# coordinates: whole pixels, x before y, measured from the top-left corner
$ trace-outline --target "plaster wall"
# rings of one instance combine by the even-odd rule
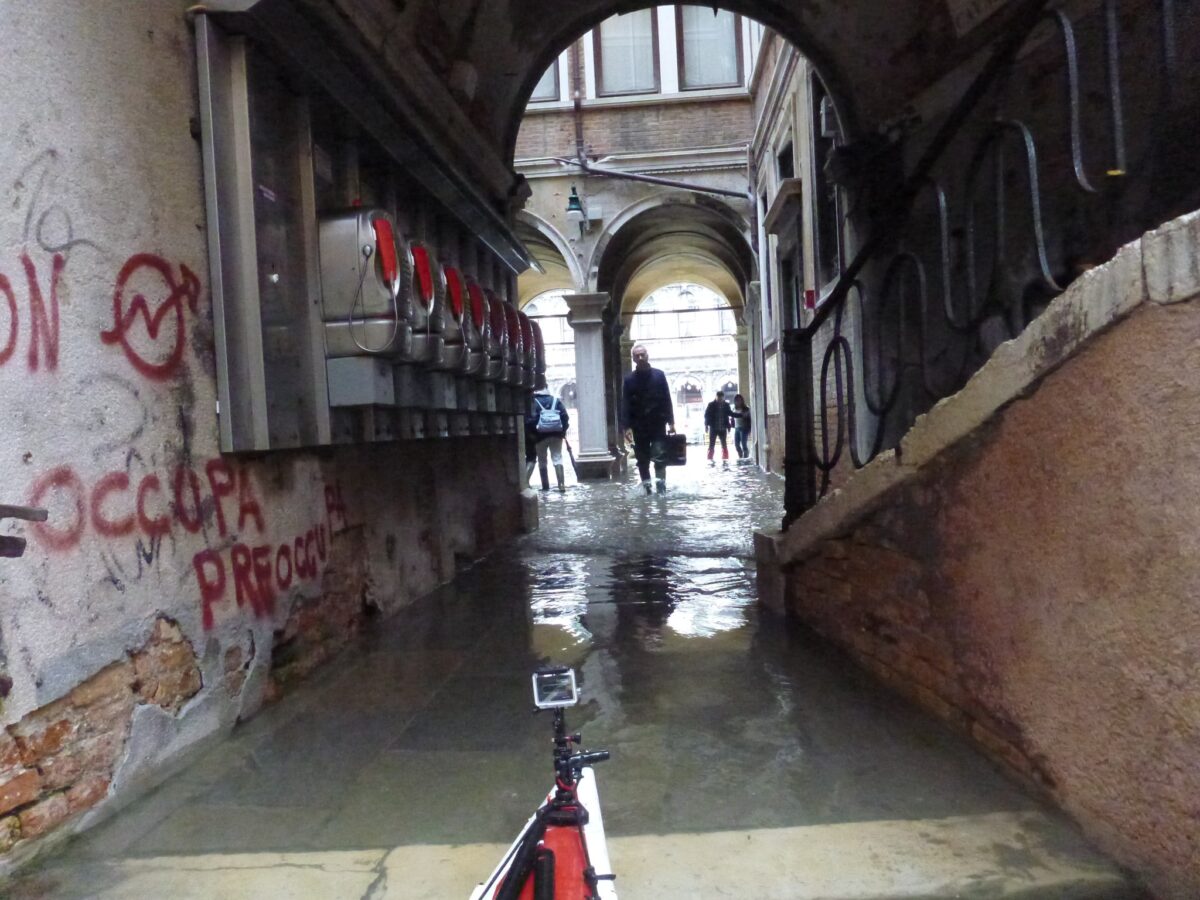
[[[34,504],[50,511],[46,524],[3,522],[0,529],[30,539],[24,558],[0,560],[0,723],[16,738],[39,713],[159,635],[199,667],[200,681],[183,702],[117,717],[115,762],[75,812],[161,776],[190,748],[254,711],[271,691],[280,643],[292,648],[291,672],[308,668],[345,642],[367,606],[395,610],[453,576],[457,557],[484,552],[519,529],[521,520],[515,436],[334,448],[241,458],[219,455],[211,307],[206,286],[208,272],[193,43],[182,0],[51,0],[0,7],[0,103],[7,121],[0,144],[0,503]],[[0,816],[14,807],[4,782],[31,776],[6,757],[0,760]],[[128,714],[131,678],[106,681]],[[22,760],[31,766],[32,749],[22,743]],[[336,594],[337,611],[322,608]]]
[[[1193,435],[1200,373],[1194,353],[1200,334],[1200,216],[1191,215],[1151,233],[1072,285],[1020,338],[1003,346],[963,390],[920,419],[899,448],[867,466],[783,534],[758,536],[764,600],[831,638],[882,679],[973,738],[986,752],[1054,797],[1104,850],[1142,875],[1158,897],[1187,899],[1200,893],[1200,775],[1200,715],[1196,686],[1200,632],[1197,461]]]

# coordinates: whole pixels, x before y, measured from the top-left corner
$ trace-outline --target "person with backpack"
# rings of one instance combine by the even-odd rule
[[[736,394],[733,401],[732,412],[735,427],[734,436],[735,448],[737,452],[739,464],[749,460],[749,436],[752,424],[752,419],[750,409],[746,404],[743,395]]]
[[[559,492],[566,491],[562,455],[563,441],[569,427],[569,415],[561,400],[543,389],[533,393],[530,410],[526,418],[527,431],[536,437],[536,453],[542,491],[550,490],[548,474],[547,454],[553,463]]]

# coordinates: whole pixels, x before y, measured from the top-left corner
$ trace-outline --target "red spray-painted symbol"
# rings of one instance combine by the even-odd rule
[[[119,344],[135,369],[149,379],[164,380],[174,375],[182,361],[186,335],[184,303],[193,313],[197,313],[201,282],[186,265],[180,265],[178,280],[171,265],[160,257],[150,254],[136,254],[128,259],[118,274],[113,297],[114,326],[100,335],[104,344]],[[126,310],[125,293],[131,281],[144,271],[150,274],[147,278],[160,280],[166,295],[152,314],[146,295],[136,290]],[[164,321],[171,312],[175,316],[174,343],[158,348],[162,351],[152,358],[147,358],[148,344],[157,348]],[[130,329],[139,317],[145,322],[147,341],[139,339],[136,348],[130,341]]]

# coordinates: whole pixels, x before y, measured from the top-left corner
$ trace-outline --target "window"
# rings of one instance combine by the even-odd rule
[[[530,102],[551,101],[561,100],[559,76],[559,66],[557,58],[543,75],[535,87],[530,98]]]
[[[679,388],[676,395],[678,403],[682,405],[695,404],[703,402],[704,398],[703,390],[695,381],[688,380]]]
[[[616,16],[605,21],[593,32],[597,86],[597,92],[602,96],[656,92],[659,88],[657,26],[655,9],[648,9]]]
[[[679,79],[682,90],[740,86],[742,82],[742,43],[739,17],[727,10],[715,11],[710,7],[680,6],[676,8],[676,22],[679,53]]]
[[[777,154],[777,171],[779,181],[795,177],[793,144],[789,141]]]
[[[841,244],[842,216],[838,187],[830,181],[826,173],[826,164],[833,150],[840,142],[841,132],[833,102],[820,80],[814,75],[811,83],[813,151],[813,197],[815,224],[815,262],[817,289],[822,293],[835,282],[841,273]]]

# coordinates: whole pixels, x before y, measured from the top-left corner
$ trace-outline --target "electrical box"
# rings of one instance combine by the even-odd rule
[[[362,356],[332,359],[327,362],[330,407],[365,406],[392,406],[395,402],[393,367],[385,360]]]

